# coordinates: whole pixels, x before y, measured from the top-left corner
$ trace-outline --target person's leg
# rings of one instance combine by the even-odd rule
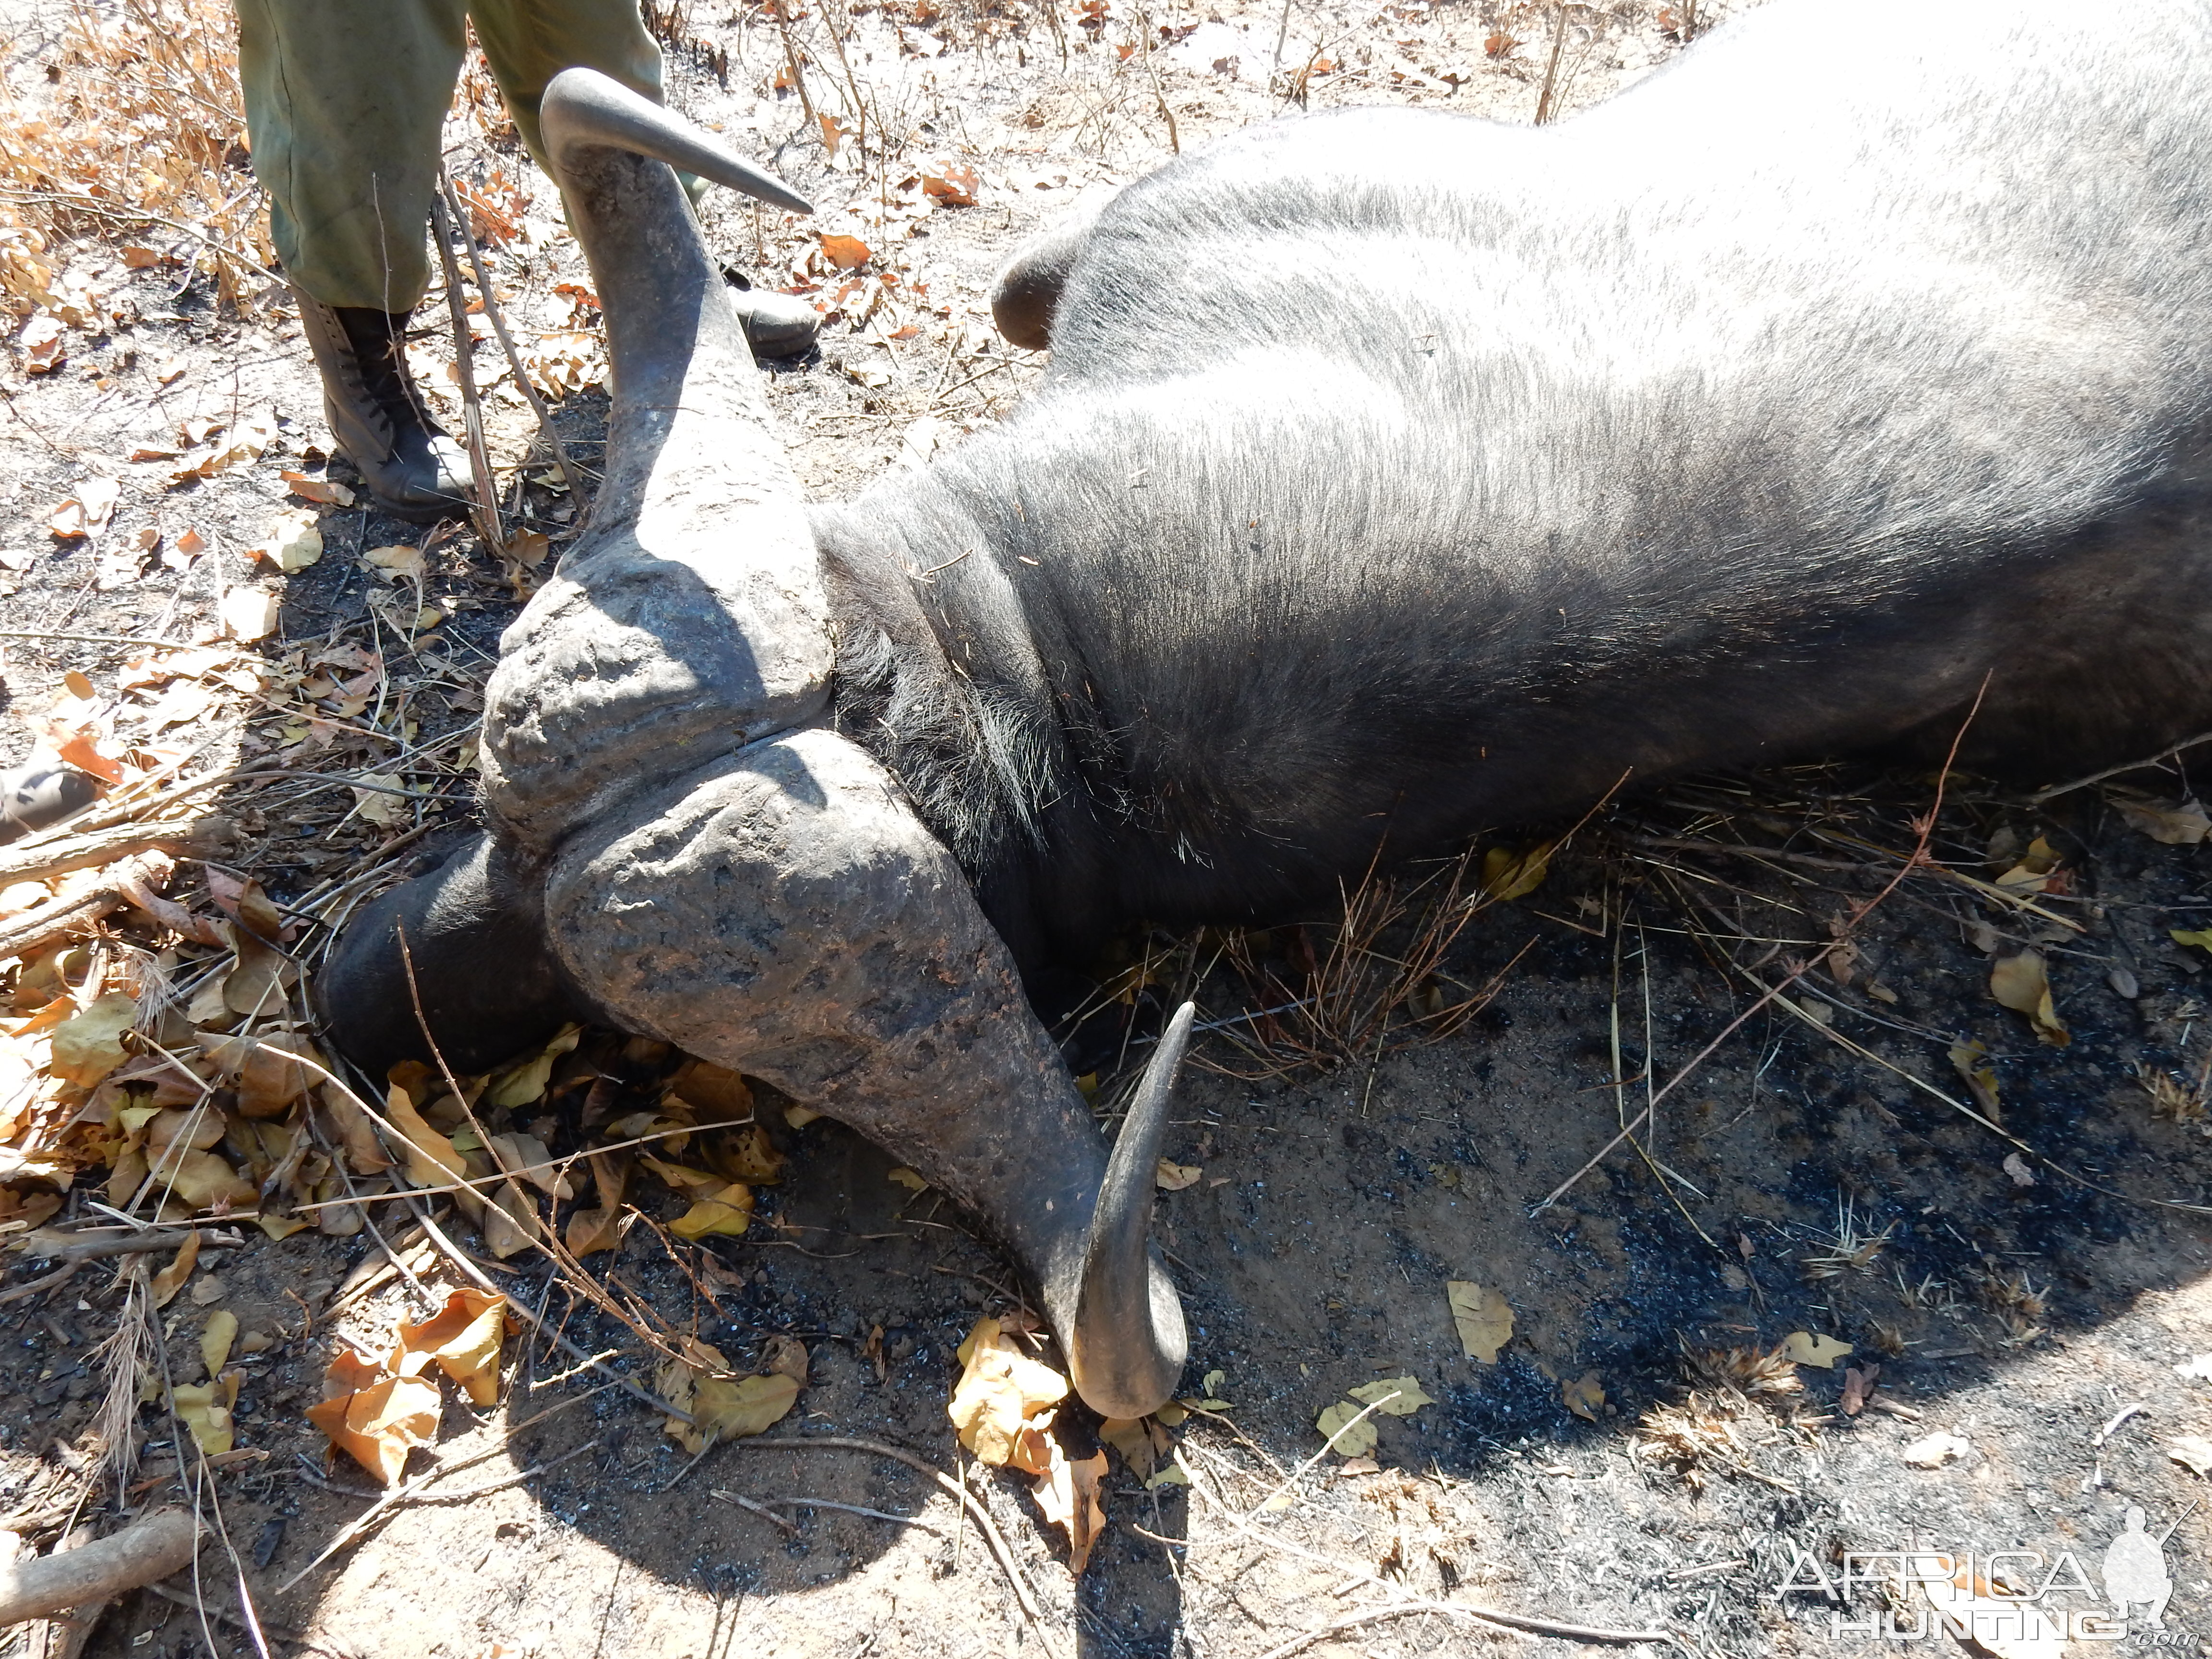
[[[377,505],[403,517],[427,521],[465,508],[465,458],[431,419],[407,371],[404,342],[407,319],[428,285],[425,228],[434,185],[440,134],[465,46],[462,0],[237,0],[241,76],[255,173],[270,198],[273,243],[299,300],[302,328],[324,380],[325,416],[337,446],[361,471]]]
[[[550,80],[566,68],[582,66],[598,70],[656,102],[662,101],[662,58],[643,23],[635,0],[469,0],[468,10],[486,58],[525,144],[550,175],[538,121],[538,102]],[[761,356],[790,356],[809,349],[817,332],[820,316],[807,301],[744,285],[732,295],[749,341]]]
[[[434,189],[440,132],[461,64],[465,41],[462,0],[237,0],[241,76],[255,173],[270,198],[273,241],[290,280],[329,307],[410,312],[428,286],[425,227]]]
[[[658,103],[662,100],[662,54],[644,26],[636,0],[470,0],[467,9],[485,57],[524,143],[542,168],[546,165],[537,113],[545,86],[562,70],[578,65],[594,69]]]

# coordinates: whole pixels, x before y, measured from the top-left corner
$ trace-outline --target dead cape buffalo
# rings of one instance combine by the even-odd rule
[[[1185,1352],[1178,1300],[1144,1237],[1171,1061],[1156,1066],[1111,1157],[1023,989],[1133,918],[1189,923],[1280,917],[1358,876],[1379,843],[1409,857],[1592,802],[1619,778],[1952,737],[1984,683],[1971,757],[2040,775],[2148,752],[2211,722],[2212,7],[2022,1],[1861,6],[1843,27],[1811,0],[1776,0],[1603,107],[1541,130],[1378,107],[1257,125],[1168,165],[1017,256],[997,294],[1002,325],[1053,350],[1036,396],[937,464],[841,504],[806,503],[672,167],[796,209],[797,198],[684,123],[580,70],[548,91],[544,130],[605,302],[616,379],[611,447],[591,528],[506,635],[481,740],[486,831],[464,857],[385,897],[349,929],[320,986],[337,1042],[373,1070],[422,1048],[395,936],[403,925],[436,1037],[455,1066],[480,1068],[572,1017],[603,1020],[754,1074],[867,1133],[988,1222],[1036,1283],[1085,1400],[1131,1417],[1168,1397]]]

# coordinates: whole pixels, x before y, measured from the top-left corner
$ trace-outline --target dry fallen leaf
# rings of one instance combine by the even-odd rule
[[[2168,1456],[2201,1477],[2212,1474],[2212,1441],[2201,1437],[2189,1436],[2179,1437],[2168,1444]]]
[[[1371,1382],[1347,1390],[1348,1397],[1364,1405],[1374,1405],[1382,1413],[1396,1417],[1408,1417],[1421,1407],[1434,1403],[1414,1378],[1409,1376]],[[1221,1373],[1209,1374],[1217,1379]]]
[[[492,1404],[497,1398],[500,1356],[507,1297],[471,1287],[451,1291],[443,1310],[419,1325],[400,1324],[392,1370],[406,1371],[403,1356],[426,1355],[466,1391],[471,1401],[478,1406]]]
[[[743,1183],[729,1182],[696,1200],[685,1214],[669,1224],[671,1232],[692,1242],[711,1236],[742,1237],[749,1228],[754,1200],[750,1188]]]
[[[967,207],[975,205],[979,188],[978,176],[973,169],[957,165],[948,165],[936,171],[925,171],[921,179],[922,190],[931,198],[946,206]]]
[[[665,1360],[656,1373],[656,1387],[669,1403],[690,1413],[696,1420],[689,1425],[672,1417],[665,1422],[665,1431],[696,1455],[713,1442],[758,1435],[782,1418],[794,1404],[801,1384],[787,1373],[734,1376],[720,1351],[695,1339],[684,1339],[684,1358]]]
[[[1358,1457],[1373,1450],[1377,1443],[1377,1432],[1371,1416],[1361,1417],[1362,1407],[1347,1401],[1339,1401],[1324,1409],[1316,1419],[1316,1427],[1329,1443],[1328,1449],[1333,1454],[1346,1457]]]
[[[354,505],[355,495],[350,488],[335,481],[314,478],[299,471],[288,469],[281,471],[280,476],[293,494],[310,501],[343,507]]]
[[[1967,1440],[1948,1432],[1941,1431],[1932,1433],[1906,1447],[1902,1454],[1904,1461],[1911,1467],[1932,1469],[1967,1455],[1973,1449]]]
[[[243,1376],[234,1370],[220,1380],[202,1384],[175,1387],[170,1395],[178,1417],[183,1421],[193,1442],[203,1454],[211,1456],[232,1450],[234,1442],[232,1413]]]
[[[1034,1482],[1033,1493],[1047,1522],[1064,1528],[1069,1538],[1069,1571],[1079,1577],[1085,1570],[1091,1552],[1104,1525],[1105,1515],[1098,1489],[1106,1472],[1106,1459],[1103,1450],[1082,1460],[1069,1460],[1056,1443],[1051,1443],[1048,1468]]]
[[[120,485],[114,480],[95,476],[84,478],[76,486],[75,493],[55,507],[47,521],[49,530],[57,538],[69,539],[98,533],[107,526],[119,499]]]
[[[1834,1338],[1801,1331],[1790,1333],[1784,1342],[1784,1350],[1788,1359],[1794,1364],[1832,1370],[1837,1360],[1851,1355],[1855,1351],[1854,1346]]]
[[[1060,1372],[1023,1352],[995,1318],[981,1318],[957,1351],[964,1368],[947,1408],[963,1446],[980,1461],[995,1466],[1012,1466],[1033,1475],[1046,1474],[1050,1463],[1044,1431],[1070,1386]]]
[[[1498,1351],[1510,1340],[1514,1329],[1512,1311],[1500,1293],[1468,1281],[1450,1281],[1447,1285],[1448,1301],[1465,1353],[1486,1364],[1495,1364]]]
[[[264,560],[288,575],[318,563],[324,550],[317,514],[310,510],[288,509],[280,513],[270,523],[262,539],[246,550],[249,556]]]
[[[1563,1381],[1561,1387],[1562,1402],[1571,1413],[1589,1421],[1595,1422],[1605,1404],[1605,1395],[1599,1372],[1591,1369],[1577,1378]]]
[[[1155,1180],[1158,1189],[1170,1192],[1183,1190],[1195,1183],[1203,1175],[1203,1167],[1178,1165],[1164,1157],[1158,1160]]]
[[[866,264],[873,256],[867,245],[857,238],[848,235],[824,234],[818,238],[823,255],[839,270],[853,270]]]
[[[362,562],[394,579],[407,579],[420,586],[426,579],[426,566],[423,554],[418,547],[395,544],[370,549],[361,556]]]
[[[1533,892],[1545,881],[1556,842],[1543,842],[1516,854],[1502,848],[1492,848],[1484,853],[1480,885],[1486,897],[1494,902],[1510,902]]]
[[[210,1316],[202,1334],[200,1346],[206,1373],[210,1380],[219,1377],[238,1333],[239,1322],[234,1314],[222,1309]]]
[[[247,643],[263,639],[276,629],[281,609],[280,596],[250,586],[240,586],[229,589],[222,597],[218,608],[225,635]]]
[[[436,1386],[416,1374],[401,1375],[343,1351],[326,1372],[325,1400],[307,1411],[307,1419],[387,1488],[398,1480],[412,1446],[429,1443],[436,1434],[441,1407]],[[428,1362],[428,1355],[417,1355],[416,1366]]]
[[[2043,836],[2038,835],[2016,864],[1998,877],[1996,884],[2011,892],[2024,895],[2048,890],[2054,885],[2053,876],[2061,857]]]
[[[134,998],[121,993],[110,993],[97,999],[81,1012],[52,1028],[51,1070],[56,1079],[86,1088],[93,1087],[123,1064],[125,1055],[122,1037],[132,1029],[137,1014]]]
[[[2027,1016],[2039,1040],[2053,1047],[2066,1047],[2070,1042],[2070,1033],[2056,1015],[2045,961],[2039,953],[2032,950],[1998,958],[1992,963],[1990,986],[1992,996],[2003,1006]]]
[[[1990,1062],[1988,1045],[1978,1040],[1953,1043],[1947,1054],[1955,1071],[1966,1084],[1972,1097],[1983,1114],[1993,1122],[2002,1124],[2002,1113],[1996,1075]]]
[[[1863,1411],[1875,1389],[1881,1369],[1878,1364],[1870,1364],[1863,1368],[1847,1367],[1840,1401],[1841,1409],[1846,1416],[1856,1416]]]
[[[2212,832],[2212,817],[2193,797],[2185,799],[2176,806],[2167,806],[2148,798],[2118,790],[2109,790],[2107,797],[2111,804],[2131,826],[2154,841],[2167,845],[2194,845],[2203,843]]]
[[[198,1231],[190,1233],[170,1263],[155,1274],[150,1285],[151,1298],[156,1309],[165,1307],[173,1299],[193,1272],[200,1252],[201,1238]]]

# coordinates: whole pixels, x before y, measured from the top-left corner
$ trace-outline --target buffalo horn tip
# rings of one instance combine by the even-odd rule
[[[599,144],[647,156],[794,214],[811,215],[813,204],[770,174],[714,143],[690,124],[599,71],[580,67],[563,70],[548,85],[541,106],[541,123],[553,160],[565,167],[574,146]]]

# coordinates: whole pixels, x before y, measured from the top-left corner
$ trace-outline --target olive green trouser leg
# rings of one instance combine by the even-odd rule
[[[404,313],[413,309],[428,284],[426,224],[435,185],[441,129],[464,59],[465,20],[472,20],[508,109],[531,151],[543,163],[537,108],[546,83],[564,67],[592,66],[658,100],[661,60],[632,0],[238,0],[240,67],[255,171],[270,200],[272,239],[289,277],[325,305]]]

